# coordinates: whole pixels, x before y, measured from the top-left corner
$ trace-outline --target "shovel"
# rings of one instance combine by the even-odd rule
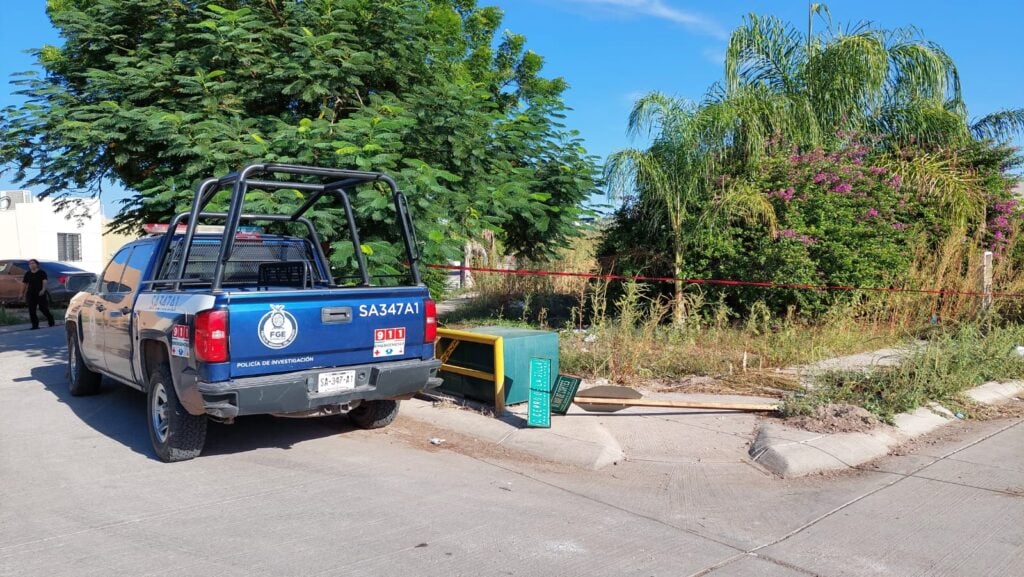
[[[629,387],[609,385],[602,385],[578,392],[573,401],[578,406],[587,412],[615,412],[628,407],[651,407],[705,409],[756,412],[774,412],[779,410],[779,404],[682,401],[644,399],[641,393]]]

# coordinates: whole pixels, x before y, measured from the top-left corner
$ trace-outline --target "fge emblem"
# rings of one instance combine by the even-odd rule
[[[272,305],[270,310],[260,319],[258,327],[258,335],[261,342],[267,347],[273,349],[281,349],[290,345],[298,335],[298,323],[292,314],[284,310],[284,305]]]

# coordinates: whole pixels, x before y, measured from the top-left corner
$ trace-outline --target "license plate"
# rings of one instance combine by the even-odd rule
[[[318,375],[318,380],[317,393],[331,393],[355,389],[355,371],[335,371],[337,372],[322,373]]]

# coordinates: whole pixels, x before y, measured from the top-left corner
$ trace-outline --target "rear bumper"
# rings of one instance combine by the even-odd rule
[[[440,380],[435,378],[441,363],[438,359],[424,360],[413,360],[343,367],[327,368],[275,375],[244,378],[220,382],[198,382],[197,387],[202,397],[207,415],[222,418],[233,418],[237,416],[278,413],[294,413],[313,410],[323,406],[344,404],[358,400],[379,400],[405,396],[439,386]],[[316,390],[319,373],[355,370],[355,389],[337,393],[317,394]]]

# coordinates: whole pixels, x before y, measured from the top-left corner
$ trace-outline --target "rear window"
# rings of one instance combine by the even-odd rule
[[[47,263],[41,263],[41,268],[46,271],[48,275],[52,276],[56,274],[65,273],[80,273],[89,272],[80,268],[62,263],[58,262],[49,262]]]
[[[75,274],[77,275],[70,276],[66,283],[69,290],[74,291],[78,291],[87,290],[95,281],[95,276],[90,274]]]
[[[16,262],[8,261],[6,262],[0,262],[0,274],[6,274],[15,275],[24,274],[27,270],[19,266]]]
[[[313,285],[327,283],[317,268],[311,245],[304,241],[265,242],[260,239],[236,239],[232,254],[225,267],[223,282],[225,286],[258,285],[260,278],[260,265],[267,263],[301,263],[306,269],[308,278]],[[207,240],[197,240],[193,243],[182,279],[195,279],[195,286],[212,282],[215,266],[220,250],[220,243]],[[183,239],[176,237],[157,279],[172,279],[177,277],[177,271],[181,258]]]

